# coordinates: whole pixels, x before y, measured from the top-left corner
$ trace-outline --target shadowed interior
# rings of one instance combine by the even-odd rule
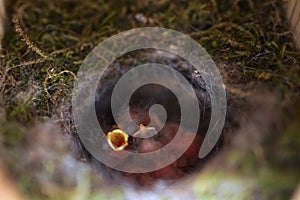
[[[198,153],[207,130],[210,120],[211,109],[210,104],[210,98],[204,82],[198,72],[187,62],[178,56],[172,56],[168,53],[164,52],[166,56],[163,60],[161,57],[161,51],[158,58],[157,50],[149,50],[132,52],[123,56],[110,65],[104,74],[98,86],[95,105],[98,121],[106,134],[110,131],[118,128],[112,115],[111,106],[111,97],[114,86],[122,75],[135,66],[145,63],[152,62],[161,63],[172,67],[181,73],[191,84],[198,98],[200,113],[201,114],[197,134],[189,148],[184,152],[182,156],[173,163],[161,169],[152,172],[141,174],[133,174],[112,170],[112,173],[121,174],[125,180],[132,181],[141,186],[150,186],[154,184],[156,180],[163,180],[174,181],[189,174],[198,169],[206,162],[208,158],[202,159],[198,159]],[[129,135],[128,146],[123,150],[141,153],[145,153],[158,150],[169,143],[175,136],[179,126],[181,114],[179,102],[174,93],[164,86],[156,84],[146,84],[137,89],[130,98],[130,116],[137,125],[148,126],[150,119],[148,111],[150,107],[155,104],[159,104],[163,106],[167,114],[166,122],[161,130],[155,135],[149,138],[136,138]],[[181,142],[183,143],[191,136],[187,127]],[[158,125],[161,123],[158,118],[154,124]],[[130,164],[126,160],[123,161],[125,165]],[[122,115],[122,110],[119,114]]]

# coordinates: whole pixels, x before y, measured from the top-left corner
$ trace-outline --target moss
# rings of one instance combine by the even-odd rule
[[[299,178],[296,174],[295,176],[296,171],[290,171],[287,169],[283,170],[285,171],[280,170],[276,170],[273,166],[270,166],[263,169],[259,169],[258,174],[257,172],[258,185],[266,198],[264,199],[274,199],[278,200],[291,198],[290,197],[291,195],[294,190],[297,186]]]
[[[23,133],[22,132],[19,128],[16,123],[12,122],[10,123],[4,123],[0,124],[1,128],[0,133],[0,144],[1,142],[4,146],[13,147],[18,144],[23,137]]]
[[[49,193],[43,193],[43,188],[37,184],[33,184],[37,174],[45,174],[52,178],[57,162],[50,159],[50,164],[41,170],[25,172],[22,167],[31,168],[20,156],[30,146],[27,142],[35,130],[30,129],[34,121],[50,117],[58,117],[64,132],[73,135],[74,129],[70,112],[72,86],[81,63],[87,54],[99,43],[111,36],[127,29],[148,26],[159,26],[174,29],[189,35],[204,47],[221,69],[226,86],[234,88],[228,93],[237,95],[236,103],[240,105],[240,94],[254,91],[260,85],[279,92],[281,101],[289,108],[294,108],[290,101],[299,95],[300,77],[300,53],[296,48],[285,17],[281,0],[267,0],[263,2],[256,0],[241,1],[231,0],[198,0],[126,1],[108,1],[104,0],[86,1],[53,0],[25,1],[20,0],[11,5],[13,22],[7,31],[4,41],[3,57],[0,69],[0,96],[3,101],[9,122],[1,124],[0,136],[1,146],[8,147],[3,158],[11,169],[11,173],[17,178],[19,184],[31,199],[51,199],[66,198],[79,192],[78,187],[61,184]],[[275,198],[274,193],[278,194],[277,198],[286,197],[294,187],[297,168],[300,164],[298,153],[300,144],[298,134],[300,129],[297,120],[286,122],[286,130],[267,138],[268,143],[265,149],[266,159],[257,158],[252,152],[231,152],[228,161],[239,166],[235,173],[227,174],[221,172],[207,174],[195,182],[195,191],[198,196],[213,199],[215,188],[219,188],[221,197],[247,199],[244,195],[253,195],[254,183],[259,183],[259,187],[265,188],[270,197]],[[83,178],[85,182],[81,189],[90,199],[121,199],[123,192],[115,192],[116,197],[112,197],[96,190],[84,190],[89,185],[101,185],[101,180],[89,181]],[[146,23],[139,21],[134,16],[139,13],[147,19]],[[255,180],[251,178],[244,180],[244,174],[259,175]],[[298,119],[300,113],[285,117],[288,119]],[[238,190],[228,190],[226,184]],[[226,185],[221,186],[225,179]],[[239,187],[245,184],[245,188]]]
[[[265,149],[264,147],[265,158],[268,164],[266,170],[261,170],[260,177],[261,183],[264,188],[270,193],[274,193],[274,189],[276,191],[276,195],[270,196],[270,198],[275,199],[285,199],[288,193],[289,195],[299,183],[300,177],[299,169],[300,163],[299,155],[300,149],[300,129],[299,120],[300,112],[299,99],[295,99],[293,110],[286,109],[283,118],[285,122],[284,128],[280,131],[276,131],[268,137],[265,138],[264,143]]]
[[[193,189],[195,192],[196,199],[206,199],[210,200],[221,199],[238,199],[236,200],[249,199],[252,195],[252,191],[254,187],[254,183],[253,177],[249,177],[244,175],[231,173],[227,171],[223,171],[206,171],[204,175],[201,175],[193,185]]]
[[[278,170],[274,169],[274,166],[268,165],[260,165],[262,163],[252,162],[252,165],[248,165],[247,169],[243,168],[235,169],[235,170],[222,167],[218,167],[214,169],[204,171],[195,181],[192,185],[194,191],[197,199],[248,199],[254,198],[263,199],[289,199],[291,195],[298,183],[299,177],[295,176],[296,170],[292,171],[287,169],[283,170]],[[244,153],[239,153],[245,158],[238,160],[242,162],[246,160],[249,156]],[[227,159],[230,158],[227,154]]]
[[[123,3],[118,5],[101,0],[90,2],[50,1],[29,2],[25,4],[21,1],[16,4],[14,17],[19,20],[14,22],[14,28],[21,31],[9,30],[3,46],[7,49],[4,61],[6,68],[10,69],[7,76],[7,82],[12,78],[14,82],[18,83],[18,87],[11,88],[10,84],[6,85],[4,97],[11,100],[15,95],[30,86],[26,83],[32,79],[44,87],[44,92],[40,96],[41,101],[36,102],[38,116],[46,113],[50,116],[53,111],[46,109],[58,106],[57,99],[63,98],[70,92],[74,77],[64,71],[76,73],[82,60],[92,48],[104,39],[118,32],[137,27],[157,25],[178,30],[191,36],[206,48],[215,61],[225,61],[230,65],[234,65],[235,71],[235,80],[230,81],[238,84],[242,81],[251,82],[262,82],[272,88],[278,88],[282,91],[284,100],[288,101],[289,95],[284,94],[291,92],[295,92],[299,86],[299,63],[300,57],[296,50],[291,33],[287,32],[288,28],[280,1],[267,1],[263,3],[256,1],[187,1],[157,2],[147,6],[143,3]],[[153,19],[151,23],[142,24],[134,18],[135,13],[142,13],[147,17]],[[54,100],[48,92],[48,88],[55,88],[63,91],[56,93]],[[23,109],[10,109],[14,116],[18,110],[23,113]],[[263,73],[268,73],[269,78],[261,79]],[[62,84],[56,84],[59,78]],[[65,83],[68,87],[64,88]]]

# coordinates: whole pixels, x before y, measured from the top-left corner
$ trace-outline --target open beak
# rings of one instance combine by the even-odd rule
[[[113,150],[118,151],[123,150],[128,144],[128,136],[125,132],[120,129],[116,129],[108,133],[107,136],[108,145],[109,144]]]

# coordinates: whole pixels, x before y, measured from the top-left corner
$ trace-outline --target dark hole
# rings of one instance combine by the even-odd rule
[[[117,179],[119,184],[120,180],[128,181],[134,183],[138,186],[151,186],[158,180],[165,180],[169,182],[173,182],[200,169],[203,165],[217,150],[220,145],[220,141],[216,146],[215,150],[206,158],[199,160],[198,153],[209,125],[211,112],[210,99],[209,95],[206,89],[206,85],[199,73],[186,61],[180,57],[167,52],[150,49],[131,52],[122,56],[109,66],[99,83],[95,100],[95,105],[97,117],[100,124],[105,133],[117,128],[116,123],[112,115],[111,106],[111,97],[114,86],[120,77],[130,69],[138,65],[146,63],[159,63],[170,66],[182,74],[190,83],[193,87],[198,99],[201,116],[198,129],[197,134],[192,144],[184,154],[172,164],[156,171],[142,174],[121,172],[114,169],[104,170],[107,175],[113,179]],[[173,138],[177,131],[180,123],[180,106],[176,97],[169,89],[163,86],[155,84],[148,84],[139,88],[132,95],[130,101],[130,115],[137,125],[143,124],[144,126],[148,125],[150,120],[148,112],[150,107],[155,104],[159,104],[163,106],[167,113],[167,120],[160,132],[156,135],[146,139],[129,137],[129,144],[126,150],[142,153],[154,151],[169,143]],[[100,171],[108,168],[95,159],[91,157],[91,161],[95,166],[99,166]],[[182,142],[185,142],[183,137]]]
[[[141,108],[145,110],[145,111],[148,111],[151,106],[155,104],[159,104],[163,106],[166,110],[167,114],[167,121],[170,122],[178,123],[180,119],[180,106],[178,101],[174,93],[173,93],[167,88],[163,86],[156,84],[147,84],[143,86],[142,86],[135,91],[130,100],[130,108]],[[148,125],[149,121],[149,119],[145,119],[145,124],[143,125]],[[140,116],[144,118],[143,113],[140,113]],[[136,123],[139,124],[139,120],[136,120]],[[147,112],[147,118],[149,117]],[[131,109],[133,112],[135,111]]]

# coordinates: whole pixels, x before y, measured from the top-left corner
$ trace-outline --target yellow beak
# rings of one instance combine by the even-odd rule
[[[113,150],[118,151],[123,150],[128,144],[128,136],[125,132],[120,129],[116,129],[108,133],[107,136],[108,145],[109,144]]]

